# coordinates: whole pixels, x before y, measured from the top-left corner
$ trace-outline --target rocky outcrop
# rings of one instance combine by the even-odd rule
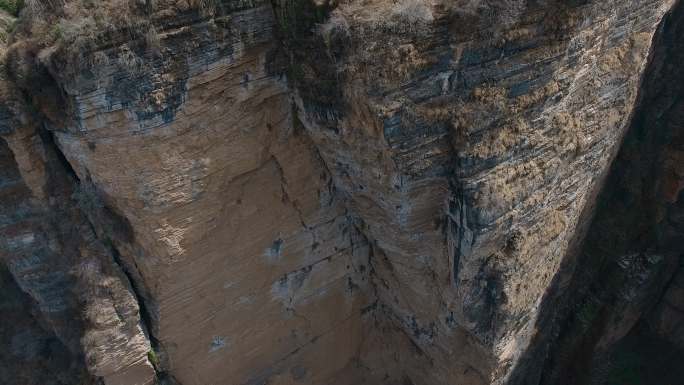
[[[23,338],[16,329],[3,330],[0,338],[64,352],[61,362],[47,362],[2,346],[0,356],[12,357],[0,371],[3,381],[20,384],[39,380],[29,375],[13,378],[10,369],[24,361],[64,383],[147,384],[444,384],[537,383],[574,370],[554,354],[607,353],[643,316],[663,338],[674,338],[681,325],[678,279],[670,279],[676,267],[676,251],[634,247],[620,236],[638,238],[655,224],[676,222],[681,179],[675,129],[650,130],[653,159],[632,159],[644,147],[628,138],[601,198],[596,199],[629,126],[656,119],[660,128],[677,121],[677,109],[648,109],[668,102],[653,100],[672,78],[652,69],[646,74],[653,87],[634,110],[650,54],[658,26],[674,0],[586,1],[335,1],[283,0],[205,1],[184,0],[73,2],[28,3],[6,49],[0,110],[2,181],[2,281],[17,318],[31,325]],[[656,171],[663,186],[635,196],[649,203],[638,213],[649,218],[630,233],[603,223],[636,223],[631,202],[607,203],[623,184],[616,171],[637,167],[640,173]],[[586,321],[595,333],[578,344],[571,311],[604,290],[609,296],[626,287],[637,291],[601,305],[607,317]],[[612,286],[580,291],[580,282],[592,282],[605,274],[615,281]],[[604,238],[612,245],[595,267],[586,253],[603,251]],[[605,329],[606,322],[624,324],[617,332]],[[670,63],[654,50],[652,63]],[[673,224],[672,246],[682,230]],[[658,302],[654,311],[647,313],[643,304]],[[566,298],[569,289],[586,301]],[[665,28],[660,40],[677,34]]]
[[[155,365],[163,378],[185,384],[230,383],[257,384],[275,378],[322,384],[343,373],[360,345],[362,309],[371,302],[367,292],[368,246],[336,195],[331,177],[308,137],[296,126],[284,77],[270,70],[274,48],[273,15],[269,4],[248,4],[242,9],[217,10],[211,18],[196,9],[178,10],[169,18],[161,11],[148,15],[157,30],[152,47],[149,37],[136,41],[120,40],[113,46],[98,47],[79,63],[99,63],[75,72],[69,71],[71,45],[66,44],[54,55],[43,59],[67,110],[52,114],[42,111],[59,149],[74,172],[80,200],[98,238],[109,245],[129,279],[144,312],[142,319],[153,350],[133,351],[141,361]],[[107,359],[111,354],[86,345],[85,349],[99,359]],[[148,372],[124,383],[147,383]],[[91,373],[110,382],[108,375],[91,366]],[[332,350],[337,353],[324,361],[319,358]],[[31,55],[17,47],[14,56]]]
[[[379,300],[386,317],[399,326],[432,363],[402,364],[415,383],[432,383],[504,381],[535,333],[539,305],[564,260],[574,253],[608,165],[617,150],[631,112],[655,27],[670,3],[641,3],[523,4],[507,13],[492,4],[487,18],[486,8],[475,11],[446,4],[436,8],[420,2],[398,2],[395,6],[379,2],[374,6],[340,5],[320,29],[330,48],[329,69],[317,69],[316,64],[294,57],[293,63],[305,67],[303,79],[296,82],[298,89],[314,87],[318,74],[333,73],[341,101],[322,105],[319,98],[300,93],[300,115],[335,176],[339,188],[351,197],[351,209],[364,220],[365,232],[375,245],[374,273]]]
[[[9,293],[20,292],[8,300],[23,303],[15,317],[23,317],[28,325],[35,324],[43,337],[31,342],[29,336],[15,335],[21,345],[12,349],[13,359],[30,357],[46,364],[57,376],[50,379],[50,371],[25,375],[33,382],[45,377],[45,383],[91,383],[95,377],[104,377],[107,384],[133,384],[132,378],[146,378],[136,383],[151,383],[155,372],[145,356],[150,349],[149,341],[140,322],[138,301],[128,279],[118,264],[116,252],[105,240],[99,239],[80,205],[84,204],[82,186],[54,142],[52,134],[45,129],[46,122],[38,122],[31,107],[27,105],[19,90],[3,79],[2,89],[5,103],[0,125],[3,135],[1,143],[3,176],[2,190],[2,240],[1,247],[3,267],[11,274],[2,280]],[[22,378],[8,375],[6,383],[22,383]],[[51,361],[70,363],[64,367],[51,368]],[[47,74],[38,72],[33,74],[38,79]],[[16,368],[6,368],[9,374]],[[86,375],[85,366],[92,376]]]

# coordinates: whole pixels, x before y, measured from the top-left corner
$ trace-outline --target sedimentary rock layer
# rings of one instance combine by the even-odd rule
[[[151,384],[413,384],[418,385],[511,383],[560,372],[546,358],[556,329],[543,322],[561,313],[547,304],[574,281],[573,268],[611,163],[630,124],[656,31],[673,0],[587,1],[511,1],[381,0],[107,1],[97,5],[75,0],[25,8],[5,50],[0,111],[1,213],[0,276],[10,298],[6,302],[29,327],[26,336],[15,329],[3,329],[0,375],[10,383],[39,383],[26,372],[19,381],[8,374],[20,361],[54,375],[55,383]],[[675,278],[650,321],[666,336],[681,327],[668,313],[681,285]],[[63,361],[43,364],[28,346],[44,346],[63,353]],[[681,180],[664,178],[669,204],[676,205]],[[663,164],[677,164],[679,149],[670,149]],[[3,347],[10,340],[27,347],[22,351]],[[660,124],[677,121],[675,115],[663,117]],[[670,165],[662,174],[682,171]],[[615,255],[633,255],[614,248]]]

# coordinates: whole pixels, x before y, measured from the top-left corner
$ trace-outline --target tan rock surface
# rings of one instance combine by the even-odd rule
[[[390,384],[415,385],[516,383],[512,373],[526,370],[525,355],[535,347],[540,319],[554,316],[542,301],[571,279],[573,261],[590,221],[598,193],[631,119],[656,28],[674,0],[588,1],[325,1],[291,0],[107,2],[97,6],[76,0],[26,10],[8,52],[1,97],[2,165],[15,171],[3,177],[2,193],[13,198],[2,205],[3,225],[2,262],[19,288],[38,304],[41,328],[82,360],[80,383],[101,379],[107,384],[259,385],[264,384]],[[60,275],[57,294],[47,295],[41,282],[55,274]],[[60,313],[43,308],[61,305]]]

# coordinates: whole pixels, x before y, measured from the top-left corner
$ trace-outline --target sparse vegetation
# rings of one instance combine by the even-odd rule
[[[206,16],[213,15],[218,7],[220,1],[216,0],[188,0],[191,7],[198,10],[201,14]]]
[[[392,10],[392,16],[397,18],[410,25],[414,25],[422,23],[428,23],[434,20],[431,9],[425,2],[418,0],[401,0],[396,4]]]
[[[4,14],[0,14],[0,43],[6,43],[9,39],[9,37],[16,25],[16,19],[9,15]]]
[[[147,354],[148,361],[152,364],[155,369],[158,370],[160,363],[159,357],[158,356],[154,349],[150,349]]]
[[[22,8],[13,37],[6,31],[4,40],[21,40],[25,46],[35,50],[51,47],[50,53],[57,59],[50,62],[58,67],[54,72],[67,76],[89,70],[93,70],[93,65],[118,63],[128,69],[140,69],[138,63],[146,50],[157,56],[162,53],[163,39],[153,22],[155,13],[163,12],[166,16],[168,12],[153,0],[110,0],[106,1],[84,0],[0,0],[0,7],[11,13],[18,13]],[[221,5],[220,0],[188,0],[188,10],[196,12],[201,18],[212,19]],[[93,58],[100,50],[105,50],[104,56]],[[123,47],[120,52],[114,52],[110,47]],[[124,40],[129,43],[121,45]]]
[[[161,52],[161,41],[159,35],[154,27],[151,25],[148,31],[145,36],[145,41],[147,49],[157,55]]]
[[[19,13],[25,5],[24,0],[0,0],[0,9],[1,9],[14,16],[18,16]]]

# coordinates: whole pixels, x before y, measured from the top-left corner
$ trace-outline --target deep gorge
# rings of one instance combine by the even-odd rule
[[[33,1],[12,15],[3,12],[0,84],[0,307],[0,383],[15,385],[144,385],[386,384],[390,385],[495,384],[676,384],[684,374],[679,367],[684,347],[684,98],[679,63],[684,51],[684,4],[670,0],[591,1],[521,0],[277,0]]]

